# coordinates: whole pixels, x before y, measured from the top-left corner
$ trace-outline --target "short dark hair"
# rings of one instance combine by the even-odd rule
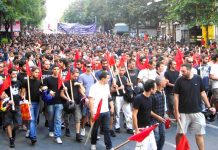
[[[62,58],[59,60],[61,63],[62,61],[66,68],[68,65],[68,61],[64,58]]]
[[[59,68],[60,67],[56,64],[55,63],[52,67],[52,70],[57,67]]]
[[[156,65],[156,69],[160,68],[161,64],[165,64],[163,62],[159,61],[158,61]]]
[[[151,79],[148,79],[144,84],[144,91],[149,92],[150,90],[155,88],[155,81]]]
[[[102,71],[99,77],[99,81],[100,80],[103,78],[107,78],[108,74],[109,75],[106,71]]]
[[[189,63],[186,63],[182,64],[182,67],[186,67],[188,69],[186,70],[191,70],[192,69],[192,65]]]
[[[36,70],[40,70],[40,68],[36,66],[32,66],[31,68],[31,72],[34,72]]]
[[[8,70],[9,75],[10,74],[14,71],[18,71],[17,70],[16,68],[12,68]]]

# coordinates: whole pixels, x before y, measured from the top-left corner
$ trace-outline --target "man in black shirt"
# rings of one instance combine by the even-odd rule
[[[58,77],[59,71],[60,71],[58,66],[56,65],[54,65],[52,71],[52,76],[49,77],[44,80],[44,85],[48,87],[48,89],[53,93],[55,93],[51,95],[53,96],[52,102],[47,104],[48,106],[49,124],[49,136],[51,137],[55,137],[58,144],[62,144],[61,135],[61,122],[63,106],[60,96],[60,92],[58,89]]]
[[[21,81],[21,84],[25,78],[26,79],[27,79],[26,70],[26,62],[23,60],[21,60],[19,64],[20,70],[20,71],[17,76],[17,80]]]
[[[82,85],[81,83],[77,82],[79,75],[79,70],[77,69],[75,69],[71,71],[71,80],[66,82],[65,83],[66,88],[69,95],[70,100],[68,98],[65,93],[64,89],[62,89],[60,95],[64,100],[68,101],[74,101],[75,103],[75,110],[72,112],[64,112],[66,113],[64,118],[65,122],[66,130],[66,137],[68,133],[69,135],[70,133],[69,128],[69,124],[71,116],[72,115],[69,113],[74,113],[74,116],[76,124],[76,141],[81,142],[82,140],[82,138],[80,134],[80,121],[82,117],[81,110],[81,99],[83,96],[81,95],[86,95],[82,92],[86,90],[85,89]]]
[[[38,119],[40,104],[39,106],[40,98],[40,90],[41,82],[42,81],[38,80],[39,72],[40,71],[38,67],[33,66],[31,70],[32,73],[30,79],[29,78],[30,92],[31,105],[30,109],[31,113],[31,118],[29,126],[29,137],[33,145],[34,144],[37,142],[37,135],[36,131],[37,125],[37,117]],[[27,80],[25,80],[23,81],[22,90],[22,95],[27,95],[24,97],[29,97],[28,89],[28,85]]]
[[[5,90],[6,95],[2,94],[4,98],[8,97],[9,96],[11,100],[12,97],[10,96],[14,96],[13,97],[14,102],[15,110],[12,109],[12,106],[10,110],[6,111],[4,118],[4,126],[6,126],[6,128],[10,142],[10,147],[12,148],[16,146],[14,144],[16,132],[17,127],[21,125],[22,124],[22,120],[21,115],[20,108],[19,104],[21,99],[20,94],[22,84],[21,83],[18,79],[17,81],[17,73],[18,73],[16,69],[13,68],[8,71],[10,75],[11,79],[11,90],[9,86],[9,88]]]
[[[179,76],[179,72],[176,69],[176,62],[171,60],[170,60],[168,64],[168,66],[167,70],[164,75],[165,77],[168,81],[166,86],[165,89],[166,96],[168,108],[168,114],[171,118],[173,114],[173,100],[174,102],[173,95],[173,90],[174,84],[176,80]]]
[[[139,128],[143,128],[151,125],[151,119],[152,103],[152,96],[150,96],[156,92],[156,85],[154,80],[148,79],[144,84],[144,92],[136,96],[133,102],[133,108],[132,112],[133,124],[135,130],[135,134],[137,134],[140,132],[139,129]],[[154,139],[154,135],[152,134],[155,145],[156,146],[155,140]]]
[[[204,102],[206,107],[208,107],[211,111],[215,113],[215,108],[211,108],[211,107],[204,89],[203,82],[200,76],[196,75],[195,75],[191,72],[192,66],[192,65],[187,63],[182,65],[181,70],[182,77],[178,78],[176,81],[174,88],[174,107],[175,117],[177,121],[181,120],[181,122],[184,132],[186,133],[189,128],[195,135],[197,145],[200,150],[204,150],[204,138],[206,123],[204,115],[201,113],[202,109],[201,106],[202,102],[202,98]],[[178,144],[181,138],[183,133],[183,132],[178,125],[176,139],[176,143]]]

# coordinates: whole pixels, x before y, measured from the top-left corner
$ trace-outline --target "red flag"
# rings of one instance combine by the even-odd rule
[[[134,135],[128,138],[128,140],[139,142],[142,142],[148,135],[149,137],[150,132],[154,130],[158,125],[159,124],[154,124],[156,125],[152,125],[151,127],[143,129],[140,133]]]
[[[4,90],[8,89],[11,85],[11,79],[9,74],[5,79],[3,83],[0,88],[0,96],[2,94]]]
[[[176,150],[190,150],[190,145],[185,135],[186,134],[183,134],[179,142],[176,147]]]
[[[9,59],[8,71],[9,70],[13,67],[13,64],[11,60]]]
[[[64,82],[66,82],[70,80],[71,78],[70,68],[69,68],[66,76]]]
[[[31,72],[28,61],[26,61],[26,72],[27,76],[30,76],[31,74]]]
[[[61,74],[61,70],[58,75],[58,91],[61,87],[63,82]]]
[[[41,80],[42,76],[42,72],[41,61],[39,61],[38,64],[39,70],[39,74],[38,79]]]
[[[96,114],[95,115],[93,119],[94,122],[99,118],[102,105],[102,101],[104,100],[101,99],[98,105]]]
[[[77,49],[75,54],[74,61],[74,68],[76,68],[76,62],[80,59],[80,55]]]
[[[111,55],[110,59],[109,57],[109,63],[110,67],[114,66],[116,62],[115,63],[114,55]]]
[[[147,54],[146,59],[143,69],[148,69],[149,67],[149,58]]]
[[[175,60],[177,64],[176,68],[179,72],[180,70],[180,68],[183,63],[183,54],[180,50],[179,48],[177,51],[176,57],[175,55]]]
[[[122,55],[120,59],[118,67],[121,67],[125,65],[125,63],[127,60],[125,55]]]

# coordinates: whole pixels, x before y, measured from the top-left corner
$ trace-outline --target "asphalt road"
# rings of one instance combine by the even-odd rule
[[[85,139],[84,139],[82,143],[77,143],[75,140],[75,129],[73,125],[72,124],[71,131],[71,137],[66,137],[64,134],[65,130],[62,130],[63,137],[62,138],[63,144],[58,144],[53,141],[55,140],[49,137],[48,136],[48,132],[47,128],[44,127],[44,121],[41,121],[38,127],[38,141],[35,146],[31,145],[29,140],[25,138],[25,132],[23,131],[18,131],[15,144],[17,146],[13,149],[20,150],[75,150],[89,150],[90,148],[90,142],[86,145],[84,145]],[[218,121],[216,120],[215,122],[211,123],[207,123],[207,127],[206,129],[207,133],[205,136],[205,146],[206,150],[218,150],[217,142],[218,136]],[[176,124],[172,125],[170,129],[166,130],[166,139],[165,143],[164,150],[175,150],[175,144]],[[117,137],[111,137],[113,145],[115,146],[125,141],[130,135],[126,133],[127,132],[123,129],[122,129],[120,134],[117,134]],[[1,129],[0,132],[0,150],[7,150],[12,149],[8,146],[9,144],[8,139],[5,132]],[[187,136],[191,146],[191,150],[196,150],[198,149],[195,143],[195,139],[193,134],[188,133]],[[100,135],[101,139],[98,141],[97,145],[97,149],[100,150],[104,150],[105,148],[104,144],[103,137],[104,136]],[[129,142],[128,144],[121,148],[121,150],[133,150],[135,146],[135,142]],[[87,128],[86,133],[88,132],[89,128]]]

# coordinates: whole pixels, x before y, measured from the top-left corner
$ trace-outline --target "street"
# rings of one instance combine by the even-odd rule
[[[62,133],[63,137],[62,138],[63,144],[56,144],[52,138],[48,137],[48,132],[46,128],[44,126],[44,121],[41,121],[39,126],[38,127],[38,141],[35,146],[31,145],[29,140],[25,138],[25,132],[23,131],[18,131],[17,136],[15,143],[16,147],[14,148],[17,150],[50,150],[56,149],[54,150],[70,150],[74,149],[79,150],[89,150],[90,146],[90,141],[85,147],[84,142],[85,144],[85,138],[82,143],[77,143],[75,140],[75,133],[73,132],[74,128],[73,126],[71,129],[71,137],[67,137],[64,135],[65,131],[66,130],[61,130],[63,131]],[[211,123],[207,123],[207,127],[206,129],[207,133],[205,137],[205,149],[208,150],[216,150],[218,149],[216,144],[218,135],[218,121],[216,120],[215,122]],[[165,143],[164,150],[175,150],[175,144],[176,124],[172,125],[170,129],[166,130],[166,139]],[[130,135],[126,133],[124,129],[122,129],[120,134],[117,134],[117,137],[111,137],[114,146],[118,145],[126,140]],[[1,128],[0,133],[0,150],[7,150],[12,149],[7,145],[9,144],[8,139],[5,132],[4,133]],[[195,143],[195,139],[194,136],[189,133],[187,135],[191,148],[191,150],[197,150],[197,147]],[[97,149],[100,150],[106,149],[105,148],[103,139],[103,135],[100,135],[101,139],[97,142]],[[135,142],[129,142],[128,144],[121,148],[121,150],[133,150],[135,146]],[[86,136],[88,133],[89,128],[86,128]]]

